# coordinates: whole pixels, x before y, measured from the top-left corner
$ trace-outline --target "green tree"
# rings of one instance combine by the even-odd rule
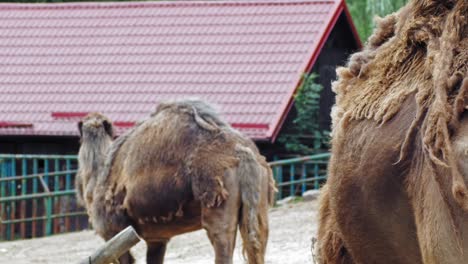
[[[315,82],[317,75],[315,74],[310,74],[308,75],[304,75],[302,84],[295,96],[294,106],[296,110],[297,114],[295,118],[292,122],[292,128],[286,133],[282,134],[278,140],[284,146],[287,151],[298,154],[309,155],[320,151],[325,148],[328,148],[329,132],[321,130],[319,124],[320,96],[323,86]]]
[[[394,12],[400,9],[404,5],[409,1],[407,0],[346,0],[347,3],[354,22],[357,28],[359,34],[362,40],[365,42],[372,32],[374,26],[374,17],[377,16],[382,17]]]

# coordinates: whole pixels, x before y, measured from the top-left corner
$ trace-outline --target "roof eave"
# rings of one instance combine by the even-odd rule
[[[340,16],[340,15],[344,13],[354,37],[356,42],[356,45],[360,48],[362,48],[362,44],[358,35],[355,27],[351,17],[344,0],[338,1],[338,3],[334,13],[332,17],[323,34],[321,34],[321,38],[317,46],[314,50],[311,56],[303,73],[309,73],[313,67],[330,35],[336,24]],[[274,143],[277,138],[280,131],[291,109],[294,102],[294,96],[297,92],[303,81],[301,77],[292,94],[287,98],[288,100],[285,110],[280,116],[276,126],[274,126],[272,130],[270,130],[267,136],[270,138],[271,143]]]

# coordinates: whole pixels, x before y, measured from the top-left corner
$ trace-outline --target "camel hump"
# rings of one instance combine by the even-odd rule
[[[193,119],[198,126],[203,129],[213,132],[218,132],[220,128],[224,128],[229,127],[225,121],[221,119],[219,114],[215,107],[209,104],[204,101],[197,99],[186,99],[184,100],[175,101],[169,102],[163,102],[159,104],[152,116],[156,115],[166,110],[170,110],[177,113],[187,113],[193,116]]]
[[[107,156],[104,169],[101,174],[102,178],[106,179],[110,173],[111,168],[116,157],[120,149],[125,145],[134,145],[134,147],[129,147],[135,152],[132,154],[147,156],[151,154],[156,154],[155,158],[163,160],[165,159],[180,160],[192,149],[195,142],[197,140],[198,128],[212,132],[218,132],[222,129],[230,129],[229,125],[221,119],[219,114],[213,106],[201,100],[193,99],[160,103],[149,119],[138,123],[137,125],[120,136],[113,142]],[[142,157],[142,161],[152,162],[154,160]],[[183,117],[188,115],[191,116],[191,120]],[[177,150],[187,149],[186,153]],[[145,142],[154,143],[150,146]]]
[[[223,120],[212,106],[200,100],[185,100],[173,102],[165,102],[160,104],[150,118],[140,124],[124,134],[114,141],[109,152],[102,175],[103,180],[113,173],[115,167],[116,171],[123,170],[121,174],[147,181],[154,181],[156,176],[153,172],[166,168],[174,168],[174,173],[167,172],[157,174],[158,181],[167,181],[183,183],[189,183],[193,197],[207,207],[213,207],[218,206],[227,198],[228,194],[224,186],[224,176],[227,171],[238,166],[240,160],[236,155],[235,147],[238,143],[248,146],[256,153],[255,145],[247,138],[234,130]],[[154,183],[154,188],[159,189],[158,184]],[[182,196],[175,200],[184,200]]]

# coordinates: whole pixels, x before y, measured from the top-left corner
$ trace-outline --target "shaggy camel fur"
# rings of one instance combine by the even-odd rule
[[[177,102],[160,104],[152,116],[112,142],[112,125],[109,119],[98,113],[89,114],[79,125],[82,136],[82,143],[79,154],[79,171],[77,177],[78,200],[84,202],[94,229],[106,241],[130,224],[148,244],[147,263],[163,263],[166,244],[173,236],[204,228],[215,250],[215,263],[231,263],[238,225],[244,244],[244,251],[249,263],[256,264],[264,263],[268,232],[267,210],[273,199],[274,181],[269,166],[252,141],[236,131],[223,121],[211,107],[202,101],[189,100]],[[127,253],[119,259],[121,263],[131,263],[134,259]]]
[[[320,264],[331,263],[456,264],[467,263],[468,245],[468,72],[468,0],[413,0],[398,12],[378,21],[377,28],[364,50],[352,56],[347,67],[338,69],[339,80],[333,86],[337,96],[336,105],[332,111],[333,123],[332,156],[329,167],[329,179],[321,197],[320,218],[316,254]]]

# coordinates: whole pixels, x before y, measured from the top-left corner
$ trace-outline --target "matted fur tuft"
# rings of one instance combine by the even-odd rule
[[[452,168],[452,194],[461,207],[468,211],[468,191],[462,176],[456,167],[454,153],[451,148],[450,137],[460,118],[461,113],[467,109],[468,47],[468,1],[464,0],[439,1],[431,0],[415,1],[398,11],[378,21],[376,30],[363,51],[352,56],[347,67],[337,69],[339,79],[333,86],[337,100],[332,112],[334,141],[339,140],[341,130],[345,129],[350,120],[370,119],[383,124],[392,119],[399,111],[404,101],[411,95],[415,95],[417,107],[417,114],[401,147],[400,161],[405,159],[416,135],[416,131],[420,131],[423,139],[423,152],[435,166]]]
[[[166,109],[170,108],[177,111],[185,112],[189,112],[193,115],[194,119],[197,123],[201,127],[208,130],[213,131],[217,129],[216,127],[221,127],[225,128],[230,126],[223,120],[222,120],[217,110],[211,105],[202,100],[196,99],[183,99],[185,100],[180,100],[164,102],[160,103],[157,107],[155,112],[151,115],[153,116]]]

